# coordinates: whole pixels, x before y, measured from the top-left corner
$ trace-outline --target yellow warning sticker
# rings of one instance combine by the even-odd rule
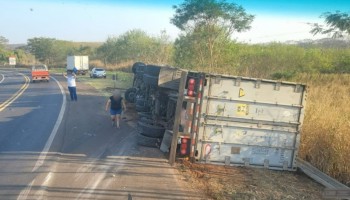
[[[249,114],[249,105],[245,104],[237,104],[237,110],[236,114],[240,116],[245,116]]]
[[[239,90],[239,97],[241,97],[245,96],[245,93],[243,89],[241,87]]]

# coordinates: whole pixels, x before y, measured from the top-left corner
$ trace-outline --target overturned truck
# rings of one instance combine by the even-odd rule
[[[171,140],[177,157],[187,157],[196,162],[202,162],[218,164],[262,167],[272,169],[293,171],[297,169],[296,162],[300,141],[300,132],[303,120],[306,102],[306,86],[302,84],[261,79],[189,71],[177,68],[165,66],[146,65],[142,63],[134,63],[133,70],[135,75],[133,86],[124,94],[127,100],[136,104],[136,109],[139,113],[138,127],[139,131],[138,144],[153,147],[170,147]]]

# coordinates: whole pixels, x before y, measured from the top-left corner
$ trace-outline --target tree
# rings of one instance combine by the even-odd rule
[[[99,56],[106,66],[107,63],[115,64],[119,64],[125,62],[129,62],[142,61],[148,63],[160,64],[164,64],[170,62],[171,57],[170,57],[172,48],[169,40],[169,36],[163,31],[159,37],[154,37],[150,36],[145,32],[141,30],[136,29],[127,32],[117,37],[112,37],[108,38],[106,42],[97,49],[98,58]]]
[[[105,66],[109,63],[115,63],[115,56],[112,54],[116,53],[114,51],[114,47],[116,44],[117,37],[110,37],[98,48],[97,49],[97,55],[103,62]]]
[[[54,38],[45,38],[41,37],[39,38],[34,38],[28,39],[28,43],[27,45],[30,52],[34,55],[35,55],[36,59],[48,65],[63,64],[65,61],[67,55],[75,54],[76,50],[74,48],[73,43],[68,41],[58,40]]]
[[[190,32],[185,34],[181,34],[176,40],[174,46],[175,50],[174,55],[174,60],[176,65],[185,67],[191,69],[197,70],[201,70],[201,68],[205,68],[209,70],[213,68],[217,69],[219,66],[222,67],[227,59],[225,52],[229,47],[229,45],[232,41],[224,36],[224,32],[221,32],[221,35],[218,35],[215,41],[215,45],[209,46],[207,41],[210,35],[201,25],[194,30]]]
[[[321,15],[320,17],[325,19],[324,20],[326,25],[327,26],[316,23],[311,24],[313,28],[312,27],[311,33],[315,34],[313,35],[320,34],[325,34],[332,35],[333,38],[339,38],[350,35],[350,15],[347,13],[343,13],[339,11],[334,12],[336,13],[327,12]]]
[[[35,63],[35,59],[33,55],[26,51],[24,51],[26,50],[22,47],[15,49],[13,52],[17,59],[17,63],[21,64],[25,64],[26,65]]]
[[[196,47],[191,48],[196,51],[200,50],[206,52],[201,53],[200,57],[196,58],[202,65],[206,65],[202,67],[208,67],[211,72],[216,64],[216,59],[220,51],[220,44],[230,40],[230,37],[233,32],[242,32],[250,29],[250,25],[254,18],[254,16],[246,13],[243,7],[233,3],[229,3],[224,0],[184,0],[186,1],[178,6],[174,6],[175,14],[170,22],[184,32],[183,36],[178,39],[185,39],[185,35],[190,35],[193,41],[197,41],[193,45],[201,46],[200,48]],[[180,48],[176,50],[182,51]],[[181,43],[179,40],[176,42]],[[200,45],[197,44],[199,41]]]
[[[54,61],[53,60],[57,55],[57,51],[55,48],[54,42],[57,40],[53,38],[44,38],[40,37],[42,38],[36,38],[28,39],[28,47],[30,52],[40,61],[45,63],[46,64],[50,64]]]
[[[8,39],[2,36],[0,36],[0,48],[3,48],[5,44],[6,45],[8,43]]]
[[[8,57],[10,54],[10,52],[9,51],[5,49],[5,45],[8,43],[8,39],[4,38],[6,37],[0,36],[0,65],[7,62],[8,61]]]

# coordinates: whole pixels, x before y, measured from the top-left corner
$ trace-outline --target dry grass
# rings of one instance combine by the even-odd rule
[[[100,60],[90,60],[90,66],[98,67],[102,67],[106,69],[107,70],[115,70],[127,72],[131,72],[131,68],[134,63],[135,63],[134,61],[130,61],[117,64],[110,64],[106,65]]]
[[[302,131],[300,156],[324,172],[350,186],[350,75],[325,75],[315,74],[313,75],[301,75],[296,81],[306,82],[309,88],[306,112]]]

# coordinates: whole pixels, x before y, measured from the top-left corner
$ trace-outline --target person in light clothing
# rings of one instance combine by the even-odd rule
[[[77,101],[76,84],[76,75],[75,73],[71,71],[67,71],[67,74],[63,76],[67,79],[67,81],[68,89],[70,94],[71,100],[72,101]]]
[[[107,102],[106,103],[105,110],[108,111],[108,107],[110,112],[112,122],[112,126],[114,126],[116,121],[116,127],[119,128],[120,128],[120,117],[122,113],[123,110],[126,111],[126,107],[125,102],[122,96],[121,95],[120,90],[119,92],[118,90],[113,93],[113,96],[110,96]]]

